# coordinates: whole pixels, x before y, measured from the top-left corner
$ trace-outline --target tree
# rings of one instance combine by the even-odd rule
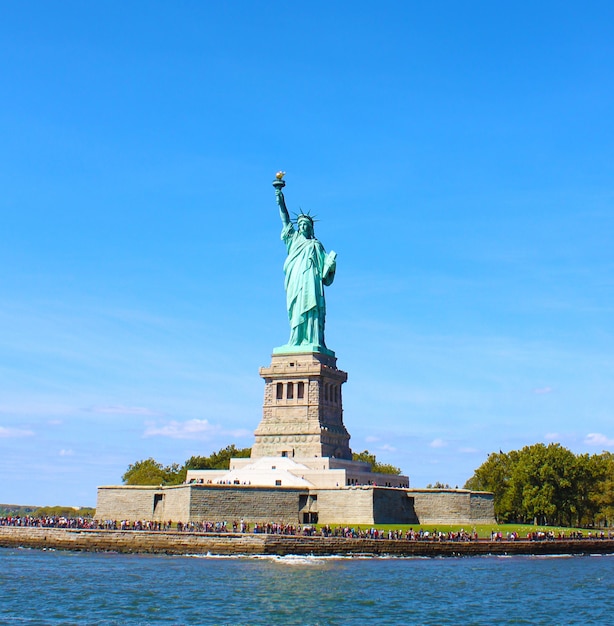
[[[467,489],[493,491],[495,514],[501,522],[538,522],[546,524],[567,525],[589,525],[609,522],[614,516],[614,455],[608,452],[597,455],[576,455],[559,444],[553,443],[546,445],[540,443],[525,447],[518,451],[492,453],[465,484]]]
[[[604,451],[601,455],[594,455],[598,475],[600,478],[590,496],[594,503],[596,508],[594,515],[594,521],[612,527],[614,524],[614,453]]]
[[[359,461],[368,463],[371,467],[371,472],[377,473],[399,475],[401,474],[401,469],[392,465],[378,462],[375,455],[370,453],[367,449],[359,453],[353,453],[352,457],[354,461]]]
[[[193,456],[188,459],[183,466],[187,469],[228,469],[230,466],[230,458],[248,458],[251,454],[251,447],[238,449],[234,444],[232,444],[223,448],[207,457],[199,456]]]
[[[180,469],[179,465],[175,463],[168,466],[164,466],[151,457],[147,459],[135,462],[134,464],[129,465],[127,470],[122,477],[122,481],[128,485],[159,485],[180,484],[184,480],[179,476]]]
[[[501,521],[517,521],[520,512],[512,480],[512,470],[515,464],[518,453],[512,452],[508,454],[501,452],[490,454],[485,462],[475,471],[473,476],[466,482],[464,488],[472,490],[493,492],[495,516]]]
[[[173,485],[185,483],[188,469],[229,469],[230,459],[234,457],[239,458],[250,457],[251,448],[238,449],[233,443],[206,457],[202,456],[192,456],[180,467],[176,462],[166,467],[152,458],[135,462],[130,465],[122,477],[123,482],[128,485]]]
[[[64,517],[68,518],[83,517],[94,517],[95,513],[95,508],[87,507],[74,507],[57,505],[59,506],[47,506],[38,508],[31,514],[35,517]]]
[[[598,497],[600,487],[606,477],[606,464],[604,464],[602,455],[595,455],[581,454],[576,457],[575,478],[575,496],[572,506],[573,515],[577,526],[589,526],[595,524],[596,515],[600,508]]]
[[[543,523],[572,525],[573,505],[577,498],[576,471],[577,462],[575,454],[558,444],[552,443],[547,446],[542,443],[524,447],[520,452],[516,463],[512,471],[512,484],[520,495],[522,505],[521,510],[522,517],[529,521],[536,520]]]

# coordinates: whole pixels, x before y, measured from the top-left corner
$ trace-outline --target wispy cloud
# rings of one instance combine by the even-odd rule
[[[447,446],[447,442],[440,438],[435,438],[429,445],[430,447],[435,448],[440,448],[445,447]]]
[[[210,423],[206,420],[193,419],[183,422],[175,420],[171,420],[165,423],[151,423],[147,424],[143,436],[147,437],[160,436],[175,439],[209,439],[219,435],[230,435],[234,437],[245,437],[252,432],[243,429],[227,430],[223,429],[220,425]]]
[[[614,446],[614,439],[609,438],[604,435],[600,433],[589,433],[583,442],[587,445],[601,447],[610,447]]]
[[[544,435],[544,439],[548,441],[557,441],[561,439],[561,435],[559,433],[553,432],[549,432]]]
[[[364,438],[367,443],[371,443],[379,441],[379,437],[373,436],[368,436]]]
[[[461,447],[458,451],[464,454],[474,454],[478,452],[479,452],[479,450],[475,448],[471,447]]]
[[[118,405],[110,405],[108,406],[95,406],[90,409],[91,412],[102,414],[131,415],[144,416],[162,416],[164,414],[145,407]]]
[[[13,428],[9,427],[4,427],[0,426],[0,438],[16,438],[32,436],[34,435],[34,432],[28,429]]]
[[[61,449],[59,452],[59,456],[64,457],[70,456],[74,456],[75,452],[71,449]]]
[[[398,449],[388,444],[384,444],[380,446],[379,445],[379,449],[383,451],[395,452]]]
[[[533,389],[533,393],[538,395],[542,395],[552,393],[554,388],[547,386],[539,388],[537,388]]]

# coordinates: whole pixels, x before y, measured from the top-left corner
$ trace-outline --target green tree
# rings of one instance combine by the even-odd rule
[[[174,463],[168,466],[164,466],[153,458],[149,458],[144,460],[138,461],[133,464],[129,465],[127,470],[122,477],[123,482],[128,485],[165,485],[180,484],[183,480],[180,475],[180,468],[178,464]]]
[[[232,444],[223,448],[216,452],[212,452],[210,456],[192,456],[185,462],[183,467],[187,469],[228,469],[230,466],[230,458],[248,458],[251,454],[251,448],[238,448]]]
[[[171,485],[182,484],[186,479],[188,469],[228,469],[231,457],[242,458],[250,456],[251,448],[237,448],[233,443],[208,456],[191,456],[181,467],[176,463],[166,466],[151,458],[135,462],[130,465],[122,477],[123,482],[128,485]]]
[[[401,469],[392,465],[378,462],[375,455],[366,450],[359,453],[353,453],[352,457],[354,461],[359,461],[369,463],[371,467],[372,472],[377,473],[400,475],[401,473]]]
[[[512,471],[512,485],[521,496],[521,517],[526,521],[551,524],[572,524],[573,508],[577,500],[577,460],[575,454],[558,444],[552,443],[547,446],[542,443],[524,447],[520,452],[516,463]]]
[[[614,454],[610,452],[604,452],[599,455],[594,455],[599,478],[591,495],[591,499],[595,505],[595,511],[593,521],[601,525],[606,525],[611,528],[614,524]]]
[[[608,452],[591,456],[586,454],[576,455],[559,444],[554,443],[546,445],[540,443],[525,447],[518,451],[492,453],[465,484],[466,488],[493,492],[495,513],[500,522],[533,522],[562,525],[591,525],[597,523],[609,523],[614,517],[614,455]]]
[[[606,476],[606,464],[602,455],[595,455],[581,454],[576,457],[575,480],[575,497],[572,506],[573,517],[576,526],[591,526],[595,524],[597,515],[601,507],[599,499],[600,489]]]
[[[31,514],[35,517],[65,517],[69,518],[82,517],[93,517],[95,514],[95,508],[87,507],[75,507],[58,505],[56,506],[51,506],[39,507]]]
[[[464,488],[473,490],[493,492],[495,515],[500,522],[517,521],[520,515],[519,499],[512,481],[512,471],[517,461],[518,452],[500,453],[491,453],[483,464],[475,471],[473,476],[465,483]]]

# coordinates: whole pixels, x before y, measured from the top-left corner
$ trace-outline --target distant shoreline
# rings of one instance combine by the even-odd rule
[[[399,540],[260,534],[214,533],[197,533],[173,531],[136,531],[18,527],[0,527],[0,547],[66,550],[79,551],[181,555],[198,554],[249,556],[259,555],[368,556],[428,557],[506,555],[557,555],[614,554],[614,539],[584,539],[576,540],[562,539],[531,541],[527,540],[503,541],[478,540],[474,541]]]

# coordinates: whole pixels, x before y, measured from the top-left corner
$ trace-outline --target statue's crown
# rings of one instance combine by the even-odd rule
[[[306,220],[310,222],[313,225],[316,220],[314,215],[313,217],[309,212],[300,212],[296,217],[296,221],[297,225],[300,220]]]

